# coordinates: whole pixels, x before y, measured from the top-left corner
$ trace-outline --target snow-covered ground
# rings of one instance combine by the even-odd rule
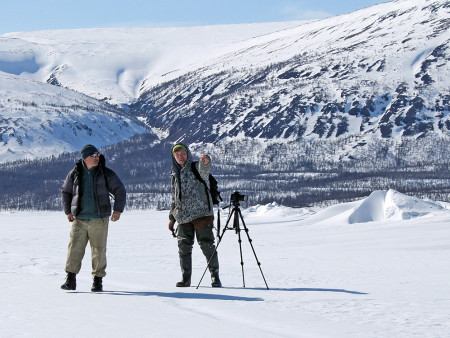
[[[175,283],[180,279],[176,241],[167,229],[167,211],[127,211],[119,222],[110,224],[107,276],[104,280],[105,293],[91,293],[90,253],[88,248],[78,280],[78,291],[68,292],[59,289],[65,278],[64,267],[70,226],[62,212],[0,212],[0,303],[0,337],[180,337],[448,337],[450,333],[450,292],[448,263],[450,259],[450,204],[420,200],[390,190],[375,192],[364,200],[319,210],[287,208],[274,204],[241,209],[263,272],[269,286],[267,290],[244,232],[242,245],[246,288],[243,284],[237,235],[234,230],[226,231],[219,248],[223,289],[210,288],[208,277],[196,288],[206,264],[196,243],[194,249],[193,288],[176,288]],[[222,212],[222,227],[227,215]]]

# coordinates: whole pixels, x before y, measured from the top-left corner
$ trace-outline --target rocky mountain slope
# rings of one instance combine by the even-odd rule
[[[140,119],[163,140],[172,142],[180,140],[191,143],[213,143],[244,139],[275,140],[279,142],[291,142],[352,137],[355,143],[336,153],[335,159],[363,156],[380,138],[398,140],[403,137],[449,138],[450,132],[450,72],[448,63],[450,58],[450,2],[445,0],[398,0],[381,4],[344,15],[316,21],[265,24],[155,29],[107,29],[29,32],[5,34],[0,37],[0,71],[27,79],[65,87],[120,106],[129,116]],[[3,75],[3,81],[14,84],[17,79]],[[3,96],[10,100],[7,84]]]
[[[191,69],[195,69],[212,57],[224,54],[241,46],[246,40],[299,24],[295,22],[180,28],[100,29],[45,31],[12,33],[0,35],[0,162],[20,159],[41,157],[68,151],[76,151],[87,142],[94,143],[100,147],[122,141],[138,133],[150,132],[144,125],[126,117],[127,104],[136,100],[140,93],[143,79],[149,84],[176,77]]]
[[[381,138],[422,137],[450,137],[450,15],[450,2],[441,0],[400,0],[382,4],[345,15],[308,23],[252,40],[247,47],[214,59],[200,68],[171,81],[147,87],[130,113],[145,120],[147,124],[164,132],[171,141],[182,140],[189,142],[218,142],[242,138],[285,141],[327,139],[356,136],[354,147],[355,151],[362,145],[372,144]],[[350,152],[343,149],[341,156]]]
[[[89,142],[101,147],[125,140],[136,134],[149,132],[143,124],[124,115],[122,111],[108,104],[71,90],[33,81],[13,75],[0,72],[0,162],[27,159],[46,157],[66,152],[79,151],[83,145]]]

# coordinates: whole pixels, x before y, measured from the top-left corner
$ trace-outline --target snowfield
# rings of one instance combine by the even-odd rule
[[[196,286],[207,265],[196,243],[194,247],[193,287],[176,289],[175,284],[180,278],[176,241],[167,229],[167,211],[126,211],[118,223],[111,223],[108,248],[108,266],[103,293],[91,293],[90,252],[88,248],[78,280],[77,291],[67,292],[59,289],[65,278],[64,267],[70,228],[63,212],[0,212],[0,285],[1,289],[0,336],[5,337],[231,337],[447,337],[450,333],[450,295],[448,263],[450,259],[450,204],[422,200],[390,190],[374,192],[363,200],[322,209],[292,209],[274,204],[242,208],[244,219],[270,290],[267,290],[245,233],[241,232],[245,279],[244,288],[239,253],[238,236],[234,230],[226,230],[218,251],[224,288],[212,289],[207,274],[197,290]],[[222,210],[221,221],[223,227],[227,219],[227,212]]]
[[[309,21],[291,21],[270,23],[203,26],[195,27],[144,28],[109,28],[35,31],[27,32],[16,32],[0,35],[0,71],[39,81],[46,82],[49,78],[56,77],[61,85],[100,100],[105,99],[114,104],[131,103],[137,98],[144,83],[148,86],[167,81],[187,72],[198,68],[211,59],[231,52],[251,44],[260,37],[301,25]]]

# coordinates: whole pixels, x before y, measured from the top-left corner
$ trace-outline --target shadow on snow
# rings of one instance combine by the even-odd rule
[[[96,294],[120,296],[153,296],[169,298],[190,299],[199,299],[222,300],[247,301],[264,301],[264,299],[259,297],[246,297],[216,294],[196,293],[175,292],[171,293],[166,292],[124,291],[105,291],[100,293],[84,292],[69,292],[72,293],[77,293]],[[361,292],[342,289],[314,288],[271,288],[268,290],[264,288],[230,287],[224,287],[221,289],[235,289],[250,290],[273,291],[305,292],[323,292],[344,293],[358,295],[367,295],[368,293]]]
[[[99,293],[87,292],[70,292],[72,293],[76,293],[99,294],[103,295],[126,296],[153,296],[171,298],[179,298],[181,299],[185,298],[190,299],[199,299],[222,300],[247,301],[264,301],[264,299],[257,297],[245,297],[225,295],[198,293],[193,293],[175,292],[171,293],[163,292],[145,292],[123,291],[104,291]]]
[[[324,292],[345,293],[359,295],[367,295],[368,293],[356,291],[347,290],[343,289],[318,288],[270,288],[269,286],[269,290],[268,290],[264,287],[259,288],[239,287],[222,287],[222,289],[235,289],[250,290],[272,291],[281,291],[302,292]]]

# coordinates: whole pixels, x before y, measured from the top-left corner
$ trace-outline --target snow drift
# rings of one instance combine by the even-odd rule
[[[348,224],[372,222],[377,222],[393,220],[404,220],[423,216],[444,210],[449,207],[443,203],[424,200],[414,197],[408,196],[392,189],[385,191],[374,191],[368,197],[358,201],[336,205],[327,208],[318,212],[307,220],[307,224],[318,223],[329,223],[333,224],[340,223]]]

